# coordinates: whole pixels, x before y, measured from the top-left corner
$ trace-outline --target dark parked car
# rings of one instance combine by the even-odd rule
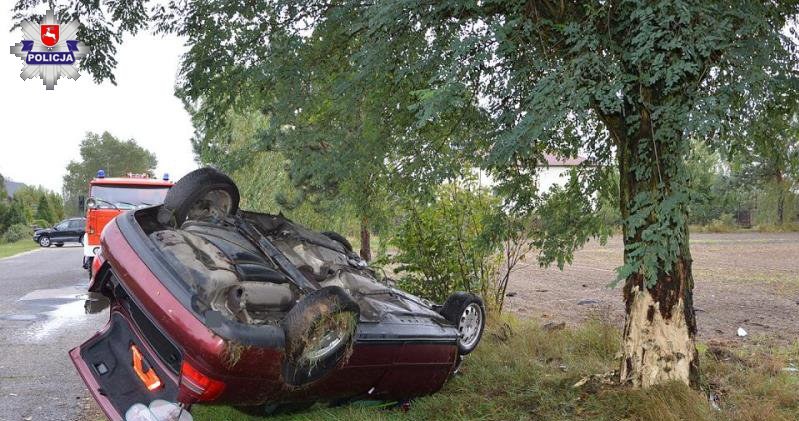
[[[36,229],[33,236],[33,241],[38,243],[42,247],[49,247],[52,245],[59,247],[63,247],[64,243],[71,242],[81,243],[85,233],[86,219],[82,218],[72,218],[61,221],[52,228]]]
[[[97,310],[99,301],[110,305],[110,321],[99,333],[69,353],[78,371],[105,414],[112,420],[148,419],[148,407],[154,414],[167,408],[188,408],[195,402],[233,405],[253,413],[302,409],[317,402],[338,404],[357,399],[400,401],[437,392],[479,342],[486,322],[482,299],[470,293],[455,293],[441,306],[396,289],[359,258],[345,238],[337,234],[312,232],[282,216],[240,211],[238,189],[227,176],[207,167],[188,174],[168,192],[164,205],[123,213],[106,226],[102,238],[101,266],[90,284],[87,308]]]

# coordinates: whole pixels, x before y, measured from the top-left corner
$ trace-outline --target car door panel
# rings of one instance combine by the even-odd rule
[[[63,221],[55,226],[50,236],[52,242],[63,242],[65,237],[68,235],[69,225],[69,221]]]

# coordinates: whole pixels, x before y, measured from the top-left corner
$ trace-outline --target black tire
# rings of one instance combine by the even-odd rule
[[[329,286],[309,293],[292,308],[282,322],[285,336],[285,352],[283,364],[283,377],[285,382],[292,386],[301,386],[321,378],[341,363],[349,353],[359,316],[359,307],[341,287]]]
[[[50,247],[51,243],[50,239],[48,236],[44,236],[44,235],[39,238],[38,242],[41,248],[42,247],[46,247],[44,248]]]
[[[87,260],[87,266],[86,268],[88,272],[88,277],[90,281],[92,280],[93,276],[93,257],[88,257]]]
[[[64,246],[64,243],[56,243],[55,246],[59,248]]]
[[[326,231],[321,233],[323,235],[334,241],[341,243],[345,248],[348,252],[353,252],[353,248],[351,244],[345,237],[338,233],[330,231]]]
[[[465,355],[471,353],[479,343],[484,330],[486,321],[484,304],[481,298],[475,294],[463,292],[457,292],[450,295],[440,310],[440,314],[448,321],[457,327],[461,335],[458,341],[458,347],[460,355]],[[479,327],[476,332],[472,332],[472,334],[476,333],[476,337],[471,335],[467,338],[463,337],[465,327],[461,325],[467,315],[464,314],[468,307],[470,311],[479,310]],[[470,339],[466,343],[463,339]],[[477,310],[473,305],[476,305]]]
[[[240,198],[238,188],[231,178],[213,168],[206,167],[191,172],[179,180],[168,192],[165,198],[163,208],[159,211],[158,220],[163,224],[170,224],[179,228],[188,218],[198,218],[211,217],[220,218],[235,214],[238,210]]]

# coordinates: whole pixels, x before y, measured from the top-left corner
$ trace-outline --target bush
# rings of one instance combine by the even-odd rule
[[[3,242],[9,242],[7,243],[16,242],[28,238],[32,236],[32,232],[31,228],[26,225],[22,224],[16,224],[11,226],[10,226],[2,236]]]
[[[711,223],[703,227],[701,231],[705,232],[716,233],[727,233],[735,231],[737,228],[733,215],[728,213],[722,213],[718,219],[714,219]]]
[[[36,219],[32,221],[32,226],[35,228],[47,228],[52,226],[53,224],[46,220],[38,219]]]
[[[527,240],[519,226],[513,225],[511,220],[502,211],[499,200],[486,191],[472,190],[450,183],[439,188],[435,202],[411,208],[406,219],[400,226],[391,243],[399,252],[388,260],[397,265],[395,272],[400,274],[400,287],[412,293],[442,303],[453,291],[469,291],[482,295],[489,309],[501,310],[505,291],[510,272],[529,249]]]

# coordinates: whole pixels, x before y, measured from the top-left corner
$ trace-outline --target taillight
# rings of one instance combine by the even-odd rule
[[[212,401],[221,395],[225,388],[225,383],[211,378],[202,373],[185,360],[181,367],[181,372],[180,387],[178,401],[189,404],[200,401]]]

